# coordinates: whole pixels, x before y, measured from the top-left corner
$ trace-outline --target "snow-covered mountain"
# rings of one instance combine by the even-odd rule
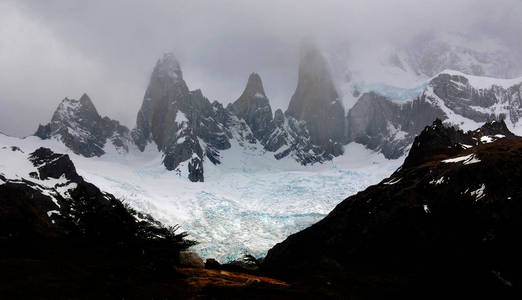
[[[335,80],[336,69],[316,47],[304,48],[299,67],[297,87],[286,111],[272,109],[260,75],[253,72],[247,80],[245,88],[236,101],[225,107],[217,101],[210,102],[200,90],[190,90],[185,80],[179,63],[173,54],[166,54],[155,64],[134,128],[130,130],[116,121],[100,116],[90,98],[85,94],[78,100],[65,98],[58,106],[49,124],[40,126],[34,136],[20,139],[0,135],[3,149],[20,148],[25,156],[43,146],[59,153],[67,153],[76,166],[79,174],[102,190],[124,200],[139,211],[148,213],[166,224],[179,224],[201,243],[197,248],[204,257],[215,257],[220,260],[235,259],[245,251],[259,255],[290,234],[319,220],[344,198],[388,176],[403,160],[416,135],[437,118],[466,130],[479,128],[485,121],[503,119],[512,132],[522,135],[522,79],[500,79],[470,75],[455,71],[443,71],[427,78],[428,70],[419,75],[409,67],[405,72],[415,78],[409,90],[400,84],[384,86],[375,79],[375,85],[367,84],[359,90],[352,90],[353,103],[347,106],[343,86]],[[20,180],[31,177],[30,172],[7,159],[0,162],[0,173],[11,172]],[[398,66],[387,64],[396,71],[403,72]],[[406,81],[409,77],[400,75],[398,81]],[[349,84],[357,82],[355,73]]]
[[[253,152],[271,152],[275,161],[288,156],[304,165],[327,161],[343,153],[342,147],[345,127],[344,111],[335,90],[326,61],[318,50],[312,47],[306,50],[300,64],[298,85],[287,112],[277,111],[273,114],[260,77],[257,73],[250,74],[244,91],[234,103],[226,107],[217,101],[211,102],[198,90],[191,91],[184,80],[180,65],[173,54],[165,54],[155,66],[141,107],[137,115],[136,127],[129,135],[129,130],[115,121],[99,116],[90,98],[85,94],[78,100],[64,99],[58,107],[50,123],[39,127],[35,134],[43,139],[58,139],[75,152],[87,157],[104,155],[103,147],[108,140],[117,148],[124,152],[135,145],[142,152],[150,144],[163,154],[163,163],[166,169],[186,174],[191,181],[204,181],[204,161],[208,160],[215,165],[221,164],[222,152],[231,149],[234,142],[244,149]]]
[[[436,118],[465,130],[472,130],[478,128],[487,121],[503,119],[511,131],[518,135],[522,135],[522,78],[508,79],[499,79],[467,75],[457,71],[448,70],[440,73],[428,81],[419,96],[408,100],[397,100],[372,92],[366,93],[361,96],[347,114],[348,132],[348,141],[354,141],[365,145],[369,148],[380,151],[388,158],[396,158],[402,156],[422,129]]]
[[[121,151],[127,151],[132,143],[129,130],[118,122],[107,117],[101,117],[87,94],[83,94],[79,100],[66,98],[59,104],[52,117],[51,122],[45,125],[40,125],[36,131],[35,135],[43,139],[48,139],[53,137],[61,141],[76,153],[87,157],[100,156],[105,153],[103,149],[106,143],[108,142]]]
[[[455,70],[469,75],[505,79],[522,77],[522,56],[519,49],[505,43],[500,39],[489,37],[447,33],[423,33],[399,44],[390,44],[385,47],[362,43],[348,46],[344,45],[336,50],[330,50],[327,56],[333,68],[335,82],[347,110],[351,108],[362,93],[372,91],[391,98],[403,100],[417,97],[422,91],[429,80],[438,74],[446,70]]]
[[[332,71],[323,54],[314,45],[304,45],[299,66],[297,87],[285,112],[272,109],[259,74],[253,73],[248,78],[245,89],[235,102],[225,107],[217,101],[211,102],[198,90],[190,90],[184,79],[180,64],[172,53],[166,54],[156,63],[132,132],[117,122],[100,116],[88,96],[84,95],[78,100],[63,99],[48,125],[38,127],[36,135],[42,138],[57,138],[74,151],[88,157],[102,155],[104,146],[108,141],[123,153],[136,146],[142,152],[149,144],[163,154],[163,163],[166,169],[188,177],[192,181],[205,181],[205,160],[217,166],[221,164],[223,153],[236,144],[252,154],[270,152],[275,162],[287,156],[304,165],[326,162],[343,153],[343,145],[356,142],[383,153],[385,157],[394,159],[402,156],[422,128],[439,118],[468,130],[476,128],[490,119],[505,119],[510,129],[516,133],[520,133],[519,119],[521,115],[520,79],[497,79],[444,70],[434,74],[442,67],[453,67],[476,74],[488,73],[507,76],[517,71],[516,67],[510,68],[496,58],[502,57],[509,60],[511,56],[491,54],[503,51],[492,43],[480,43],[481,47],[470,44],[461,37],[446,35],[441,37],[423,36],[416,39],[401,60],[385,61],[383,65],[403,73],[394,75],[398,80],[413,81],[418,87],[406,90],[399,85],[383,89],[378,83],[379,77],[374,78],[376,85],[369,84],[360,90],[352,91],[353,102],[346,114],[340,93],[346,92],[333,77],[343,66],[335,66]],[[357,76],[354,76],[352,88],[358,89]],[[397,53],[406,52],[396,48]],[[417,81],[427,77],[423,83]]]

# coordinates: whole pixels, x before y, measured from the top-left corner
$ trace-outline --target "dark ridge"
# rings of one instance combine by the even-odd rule
[[[292,235],[269,251],[261,268],[270,275],[298,284],[309,286],[337,297],[372,299],[393,298],[411,299],[470,298],[519,298],[522,290],[522,262],[520,237],[522,232],[522,138],[507,133],[501,122],[489,123],[475,131],[464,133],[437,120],[417,137],[406,162],[389,178],[343,201],[325,219],[302,231]],[[483,143],[479,137],[489,137]],[[460,143],[469,143],[464,148]]]

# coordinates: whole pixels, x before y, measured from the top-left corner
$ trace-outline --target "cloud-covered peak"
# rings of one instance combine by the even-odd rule
[[[182,80],[183,76],[179,62],[174,54],[169,52],[163,55],[158,61],[154,70],[154,73],[159,77],[167,77],[176,80]]]
[[[262,98],[266,97],[262,81],[260,75],[254,72],[255,73],[251,73],[248,79],[247,84],[243,93],[243,94],[247,94],[251,96],[256,96],[254,97]]]

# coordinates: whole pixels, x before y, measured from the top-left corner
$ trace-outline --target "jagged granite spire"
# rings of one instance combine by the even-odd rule
[[[142,105],[137,115],[136,128],[133,133],[133,137],[138,147],[142,152],[147,143],[154,141],[160,150],[164,150],[168,144],[169,138],[172,134],[168,129],[175,127],[176,119],[178,108],[177,102],[185,101],[189,94],[189,90],[183,78],[179,63],[172,53],[168,53],[158,60],[151,75],[150,81],[146,91]]]
[[[128,147],[130,143],[130,137],[128,128],[119,124],[120,123],[107,117],[101,117],[97,111],[92,101],[88,95],[84,93],[79,100],[66,98],[61,101],[54,113],[50,123],[44,125],[40,125],[35,135],[43,139],[48,139],[52,137],[58,138],[69,148],[75,153],[88,157],[104,155],[105,151],[103,149],[107,141],[110,140],[114,147],[118,150],[128,151]]]
[[[344,132],[345,125],[344,114],[344,108],[341,102],[333,82],[328,65],[325,59],[317,48],[311,45],[304,45],[299,67],[298,82],[296,90],[292,97],[288,108],[286,114],[291,116],[298,120],[302,120],[306,121],[313,143],[322,147],[327,151],[336,155],[340,154],[339,147],[331,147],[335,144],[339,145],[343,143],[345,139]]]
[[[255,137],[259,140],[263,140],[271,131],[273,127],[272,120],[272,111],[269,100],[266,96],[260,76],[256,73],[252,73],[249,77],[245,88],[242,94],[232,105],[233,112],[240,118],[244,119],[251,129]]]
[[[181,174],[188,171],[188,178],[192,181],[203,181],[203,162],[205,154],[214,163],[220,163],[218,151],[229,148],[228,134],[224,130],[223,124],[228,117],[222,105],[218,103],[210,103],[208,99],[203,96],[201,90],[190,91],[184,81],[179,63],[173,54],[168,53],[158,60],[151,75],[150,81],[140,110],[137,116],[136,127],[133,131],[132,136],[139,149],[143,151],[147,144],[154,142],[159,150],[164,153],[163,163],[168,170],[175,170]]]

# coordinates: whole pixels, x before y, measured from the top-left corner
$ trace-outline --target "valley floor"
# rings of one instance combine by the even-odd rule
[[[235,145],[229,150],[222,152],[221,165],[215,166],[205,161],[205,183],[191,183],[182,172],[167,171],[161,163],[161,154],[150,146],[144,153],[132,150],[127,154],[120,154],[112,149],[106,149],[107,154],[98,158],[86,158],[75,154],[55,140],[41,140],[35,136],[22,139],[0,135],[0,147],[19,146],[26,155],[41,146],[48,147],[59,153],[69,154],[81,176],[101,189],[113,194],[139,211],[150,214],[163,223],[172,225],[178,224],[200,243],[194,249],[204,258],[212,257],[222,262],[236,259],[246,253],[261,256],[265,255],[267,250],[290,235],[307,227],[321,219],[344,199],[387,177],[402,163],[403,159],[388,160],[379,154],[353,143],[346,146],[344,155],[324,164],[304,167],[289,158],[277,161],[273,159],[272,154],[257,150],[244,151],[242,147]],[[28,178],[22,167],[0,158],[0,167],[11,176]]]

